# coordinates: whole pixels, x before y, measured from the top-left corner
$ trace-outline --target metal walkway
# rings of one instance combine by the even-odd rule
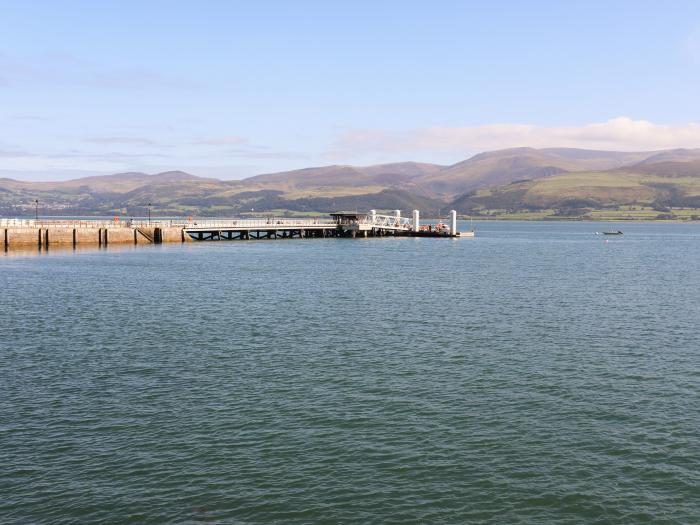
[[[397,235],[455,237],[459,235],[456,231],[456,212],[451,213],[452,224],[441,229],[427,231],[420,227],[418,210],[414,210],[412,218],[402,217],[399,209],[392,215],[377,214],[375,209],[366,214],[352,213],[336,213],[331,215],[332,219],[313,219],[281,218],[191,221],[181,225],[184,231],[195,240],[236,240],[319,237],[344,237]]]

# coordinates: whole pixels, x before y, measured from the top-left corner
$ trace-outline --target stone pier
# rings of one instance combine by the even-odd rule
[[[0,225],[0,239],[5,249],[16,247],[27,247],[49,248],[53,246],[80,246],[92,245],[99,246],[135,244],[151,244],[192,242],[191,238],[182,227],[144,227],[116,226],[96,227],[91,225],[73,227],[60,225],[54,226],[26,226]]]
[[[450,211],[450,225],[441,222],[421,226],[419,210],[414,210],[412,218],[402,217],[399,209],[391,215],[380,215],[373,209],[369,214],[346,212],[332,213],[329,218],[292,218],[278,217],[192,220],[158,219],[145,221],[140,219],[120,222],[118,216],[112,221],[98,220],[62,220],[0,219],[0,235],[5,249],[36,246],[42,249],[58,246],[94,245],[99,246],[138,244],[184,243],[192,241],[286,239],[341,237],[362,238],[373,237],[396,236],[452,238],[475,236],[473,231],[461,233],[457,231],[456,211]]]

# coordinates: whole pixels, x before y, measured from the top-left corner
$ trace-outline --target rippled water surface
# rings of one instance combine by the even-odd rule
[[[37,253],[0,253],[0,523],[70,523],[700,523],[700,224],[481,223],[477,239],[330,239],[204,243]],[[626,235],[607,239],[592,235],[595,230],[620,228]]]

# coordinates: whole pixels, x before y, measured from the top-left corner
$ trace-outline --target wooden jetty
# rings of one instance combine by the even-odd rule
[[[259,219],[183,220],[120,220],[116,217],[113,221],[95,220],[50,220],[0,219],[0,233],[3,237],[5,249],[20,246],[37,246],[41,248],[58,245],[91,245],[106,246],[110,244],[152,244],[199,241],[353,237],[402,236],[451,238],[463,236],[473,236],[473,232],[457,232],[456,211],[451,211],[449,224],[420,225],[420,212],[414,209],[412,217],[402,217],[399,209],[391,215],[378,214],[374,209],[367,213],[335,213],[326,218],[293,218],[271,217]]]

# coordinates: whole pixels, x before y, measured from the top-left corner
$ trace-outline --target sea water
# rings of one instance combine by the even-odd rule
[[[0,253],[0,523],[71,523],[699,523],[700,511],[700,224],[479,222],[475,239],[386,238],[243,241]],[[621,229],[625,235],[605,239],[594,231]]]

